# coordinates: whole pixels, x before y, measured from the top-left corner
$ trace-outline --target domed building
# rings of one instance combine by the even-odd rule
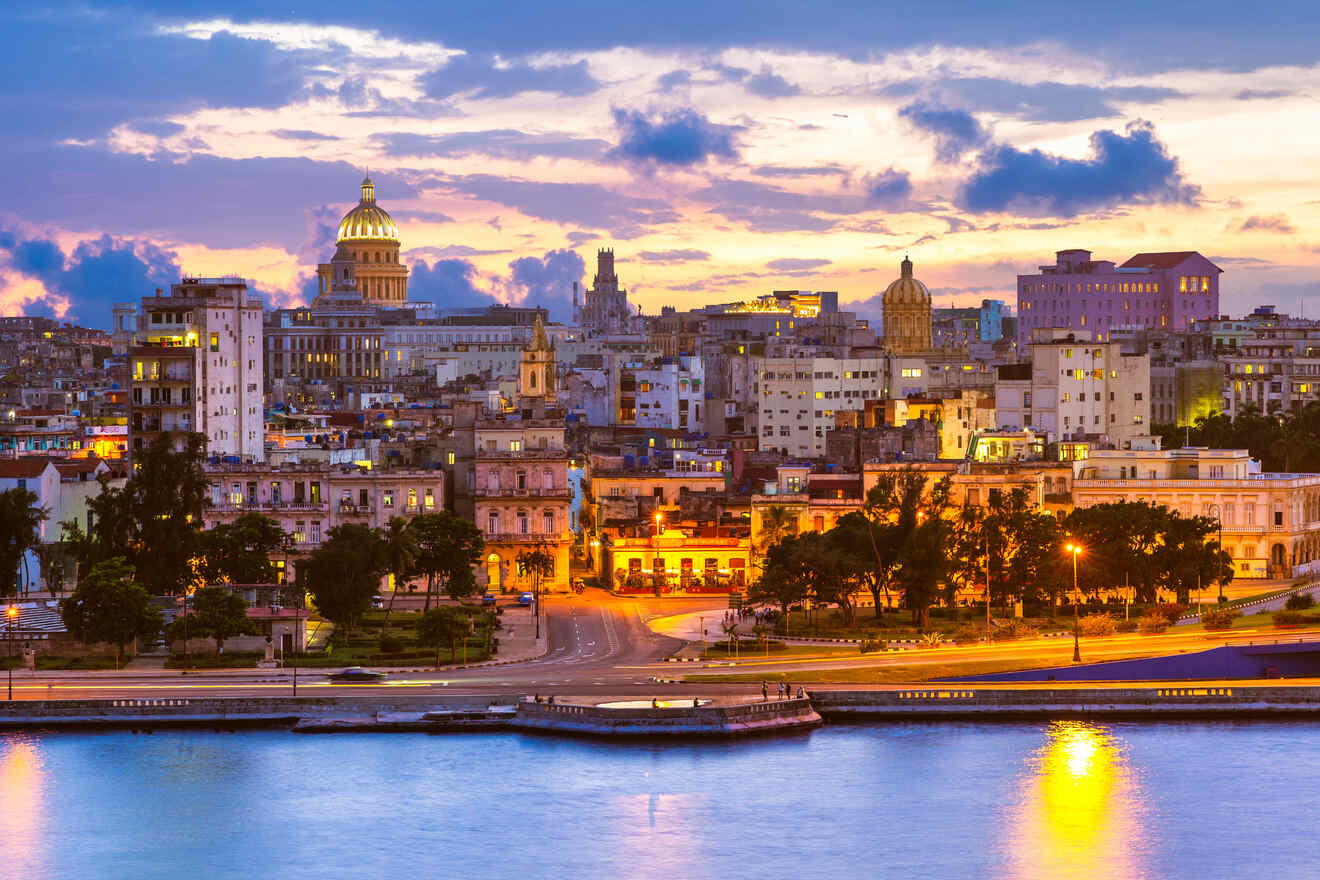
[[[906,256],[901,264],[901,276],[887,287],[882,296],[883,343],[892,353],[905,354],[930,351],[932,346],[932,315],[931,296],[926,286],[913,276],[913,264]]]
[[[318,293],[315,304],[322,304],[327,301],[332,288],[344,281],[343,259],[347,256],[354,264],[351,276],[365,304],[402,308],[407,302],[408,268],[399,262],[400,244],[398,227],[385,209],[376,204],[373,182],[368,175],[362,182],[360,202],[344,216],[338,227],[335,261],[318,265]]]

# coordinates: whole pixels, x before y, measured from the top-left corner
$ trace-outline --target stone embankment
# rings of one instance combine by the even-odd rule
[[[511,725],[516,729],[607,737],[700,736],[730,737],[808,728],[820,724],[822,719],[806,698],[725,705],[675,706],[671,704],[660,708],[618,708],[596,705],[560,702],[553,704],[530,702],[521,703]]]
[[[1258,716],[1320,718],[1320,687],[1298,686],[1241,686],[1233,684],[1198,686],[1173,682],[1167,686],[1095,688],[981,689],[959,685],[888,690],[817,690],[809,693],[810,701],[825,720],[938,719],[1033,719],[1067,717],[1106,717],[1153,718],[1222,716],[1245,717]]]

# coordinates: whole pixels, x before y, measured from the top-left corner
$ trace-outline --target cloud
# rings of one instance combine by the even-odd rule
[[[566,236],[571,243],[575,245],[580,245],[588,241],[599,239],[601,237],[596,233],[579,230],[574,230],[567,233]]]
[[[631,227],[651,227],[680,221],[681,216],[667,201],[623,195],[598,184],[545,182],[478,174],[450,178],[447,183],[454,189],[482,200],[507,205],[530,217],[591,229],[610,229],[615,236]]]
[[[816,166],[760,166],[752,169],[752,173],[757,176],[770,177],[788,177],[837,176],[848,177],[851,172],[845,167],[835,164]]]
[[[826,259],[779,258],[765,263],[767,269],[789,273],[804,272],[831,265],[833,261]]]
[[[1285,215],[1281,213],[1269,216],[1262,216],[1254,215],[1249,217],[1236,227],[1239,232],[1261,231],[1282,234],[1292,234],[1296,232],[1296,228]]]
[[[522,61],[501,62],[492,55],[467,53],[453,57],[443,66],[420,76],[419,83],[427,97],[442,99],[463,95],[473,99],[495,99],[512,97],[525,92],[543,92],[571,97],[588,95],[598,90],[602,85],[591,76],[585,60],[564,64],[553,64],[534,67]]]
[[[1081,160],[1047,154],[1039,150],[1022,151],[1008,145],[992,146],[981,153],[978,167],[956,199],[962,209],[975,213],[1014,211],[1033,216],[1070,216],[1133,204],[1162,204],[1199,205],[1201,188],[1185,181],[1176,158],[1171,156],[1148,122],[1136,121],[1128,124],[1125,136],[1112,131],[1095,131],[1090,138],[1091,156]]]
[[[47,295],[26,307],[30,313],[43,312],[51,315],[67,305],[64,317],[90,327],[110,328],[113,301],[134,301],[158,288],[166,288],[180,279],[181,273],[176,254],[145,242],[135,242],[106,235],[80,242],[68,256],[54,241],[37,238],[23,238],[18,232],[0,229],[0,253],[15,272],[41,283]]]
[[[707,251],[695,249],[673,249],[662,251],[649,251],[645,250],[638,253],[638,258],[644,262],[668,264],[696,261],[705,261],[710,259],[711,254]]]
[[[581,282],[585,273],[584,260],[574,251],[562,249],[548,252],[543,258],[525,257],[512,261],[509,265],[511,272],[510,287],[517,295],[518,304],[525,306],[542,306],[550,310],[552,318],[559,320],[571,320],[573,282]]]
[[[712,158],[734,159],[738,156],[735,138],[738,127],[714,124],[698,111],[688,108],[668,112],[652,118],[638,111],[619,109],[614,110],[614,120],[621,139],[613,154],[624,160],[670,166],[689,166],[703,163]]]
[[[964,154],[978,150],[989,142],[989,132],[967,111],[949,108],[921,101],[901,107],[898,113],[899,117],[907,120],[916,129],[932,136],[935,140],[937,160],[944,163],[954,163],[960,160]]]
[[[339,136],[306,129],[275,129],[268,133],[280,139],[303,141],[333,141],[342,140]]]
[[[891,168],[874,175],[868,175],[864,180],[868,201],[875,205],[892,208],[897,208],[908,203],[912,190],[912,185],[908,173]]]
[[[411,264],[408,285],[409,300],[428,301],[433,302],[437,309],[450,309],[480,307],[493,304],[498,301],[492,293],[477,286],[476,281],[480,276],[475,266],[467,260],[452,258],[435,260],[431,263],[416,261]]]
[[[1274,100],[1289,97],[1295,93],[1290,90],[1282,89],[1243,89],[1235,94],[1234,99],[1239,100],[1247,101],[1254,100]]]
[[[535,135],[511,129],[492,130],[459,132],[441,135],[430,135],[402,132],[373,134],[370,138],[390,156],[437,157],[456,157],[476,154],[505,159],[523,160],[540,156],[586,160],[600,158],[611,145],[600,139],[578,138],[566,135]]]
[[[881,87],[880,92],[889,97],[907,97],[918,93],[928,95],[930,103],[936,106],[970,106],[982,111],[1010,116],[1031,122],[1072,122],[1090,119],[1118,117],[1122,114],[1117,105],[1130,103],[1151,104],[1186,96],[1175,89],[1151,86],[1099,86],[1053,82],[1026,83],[991,77],[947,77],[931,80],[910,80]]]
[[[772,72],[768,66],[763,66],[758,74],[751,76],[745,80],[744,87],[748,92],[763,98],[771,98],[788,97],[798,95],[801,91],[799,86]]]
[[[662,75],[657,78],[657,90],[662,91],[670,91],[687,86],[692,82],[692,77],[689,71],[682,69],[675,69]]]
[[[453,222],[453,217],[438,211],[414,210],[391,211],[391,216],[397,221],[406,221],[426,223],[446,223]]]
[[[510,253],[509,249],[479,249],[457,243],[444,246],[426,246],[410,249],[406,253],[409,258],[424,256],[443,259],[458,257],[484,256]]]

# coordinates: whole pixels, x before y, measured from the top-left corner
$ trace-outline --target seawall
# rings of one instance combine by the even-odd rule
[[[655,708],[617,708],[584,704],[562,703],[550,704],[527,702],[520,703],[512,725],[515,729],[609,737],[701,736],[728,737],[809,728],[822,722],[808,698],[742,704]]]
[[[1224,716],[1240,717],[1261,716],[1320,719],[1320,687],[1208,685],[1198,686],[1174,684],[1161,687],[1121,688],[978,689],[962,685],[874,691],[819,690],[808,693],[814,707],[825,720],[867,719],[1030,719],[1085,716],[1148,718]]]

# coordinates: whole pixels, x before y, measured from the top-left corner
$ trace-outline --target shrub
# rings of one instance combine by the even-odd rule
[[[1079,626],[1081,634],[1088,637],[1101,637],[1113,635],[1116,631],[1115,621],[1110,615],[1102,613],[1089,614],[1081,618]]]
[[[932,631],[923,633],[919,636],[924,647],[932,648],[937,647],[945,641],[945,636],[941,633]]]
[[[1201,614],[1200,619],[1206,630],[1226,630],[1231,628],[1235,619],[1241,616],[1240,612],[1235,609],[1208,609]]]
[[[969,626],[962,626],[952,634],[951,639],[955,644],[962,645],[975,643],[980,641],[982,637],[982,633],[979,629]]]
[[[379,646],[380,653],[385,654],[389,654],[401,652],[404,646],[403,640],[397,636],[387,634],[380,639]]]
[[[1170,625],[1166,615],[1157,607],[1152,607],[1143,614],[1138,625],[1138,630],[1144,634],[1161,633],[1167,630]]]
[[[1115,630],[1119,633],[1131,633],[1137,631],[1138,627],[1138,620],[1129,620],[1115,621]]]
[[[1315,599],[1310,593],[1296,593],[1288,597],[1285,604],[1285,609],[1289,611],[1301,611],[1312,608],[1315,604]]]
[[[863,639],[859,644],[859,649],[860,653],[865,654],[876,652],[882,652],[886,650],[888,645],[887,640],[881,639]]]
[[[1039,633],[1035,628],[1024,622],[1015,620],[992,631],[991,637],[993,641],[1015,640],[1034,637]]]
[[[1289,626],[1301,624],[1307,621],[1307,616],[1300,611],[1285,609],[1276,611],[1272,615],[1272,621],[1275,626]]]
[[[1165,603],[1154,606],[1150,609],[1163,616],[1169,626],[1176,624],[1179,618],[1186,614],[1189,609],[1188,605],[1177,603]]]

